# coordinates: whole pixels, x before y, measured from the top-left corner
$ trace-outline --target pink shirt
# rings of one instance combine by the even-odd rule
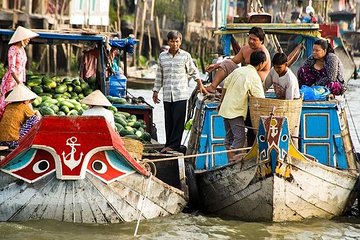
[[[12,75],[13,72],[17,75],[20,82],[25,82],[26,80],[26,66],[27,58],[25,50],[23,47],[18,47],[15,45],[11,45],[8,51],[8,67],[7,71],[2,79],[1,85],[0,88],[0,119],[4,111],[6,105],[7,105],[5,101],[5,94],[10,91],[16,86],[16,82]]]

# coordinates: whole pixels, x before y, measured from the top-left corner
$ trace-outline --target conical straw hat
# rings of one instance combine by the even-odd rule
[[[96,90],[84,98],[81,102],[82,103],[94,106],[112,106],[112,105],[109,101],[100,90]]]
[[[9,42],[9,44],[11,44],[27,39],[33,38],[38,36],[40,35],[32,31],[21,26],[19,26],[14,33],[11,38]]]
[[[39,96],[37,95],[24,85],[22,84],[17,84],[19,85],[15,86],[11,93],[6,97],[5,101],[8,102],[18,102],[23,101],[35,99]]]

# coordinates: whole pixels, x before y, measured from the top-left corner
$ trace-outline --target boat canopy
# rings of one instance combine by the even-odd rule
[[[84,34],[76,32],[67,32],[43,31],[39,31],[33,30],[40,35],[36,38],[32,39],[32,43],[50,44],[65,43],[94,42],[100,44],[104,44],[108,41],[109,45],[112,47],[118,48],[122,50],[126,50],[129,53],[133,53],[134,49],[134,45],[139,41],[133,38],[113,39],[108,40],[108,36],[101,34]],[[10,38],[13,34],[15,30],[4,29],[0,29],[0,36],[7,36]]]
[[[320,37],[321,35],[319,28],[319,24],[307,23],[293,23],[289,24],[285,23],[234,23],[228,24],[224,27],[214,32],[215,35],[225,35],[230,34],[247,33],[253,27],[260,27],[268,34],[293,34],[306,36],[311,37]]]

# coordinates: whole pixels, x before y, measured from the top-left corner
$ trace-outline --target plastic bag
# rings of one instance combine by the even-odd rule
[[[327,100],[328,95],[330,94],[330,90],[327,88],[323,86],[314,86],[308,87],[310,86],[303,85],[300,90],[300,93],[305,101],[312,101],[316,100],[319,101],[323,101]]]

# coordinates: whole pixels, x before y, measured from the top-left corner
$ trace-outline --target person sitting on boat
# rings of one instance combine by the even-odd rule
[[[163,87],[163,96],[165,119],[165,126],[166,140],[165,147],[160,151],[163,152],[178,150],[180,147],[181,141],[184,128],[188,95],[187,87],[188,83],[188,79],[196,79],[198,87],[201,93],[207,93],[202,83],[199,72],[194,63],[190,54],[180,48],[182,40],[182,34],[177,31],[171,31],[167,34],[169,50],[161,52],[159,56],[159,64],[158,64],[156,77],[153,89],[153,94],[152,98],[155,104],[161,103],[158,97],[159,90]]]
[[[265,53],[261,51],[256,51],[251,54],[250,59],[250,64],[236,69],[225,79],[225,83],[221,95],[221,100],[219,106],[219,115],[223,117],[226,131],[225,141],[226,149],[229,150],[241,148],[245,146],[245,123],[244,123],[248,110],[248,96],[251,95],[260,98],[265,98],[264,91],[261,79],[257,72],[260,69],[266,64],[267,57]],[[234,161],[234,158],[236,152],[228,152],[227,154],[229,162]]]
[[[34,111],[30,103],[34,99],[38,97],[38,96],[24,85],[21,83],[16,85],[10,93],[6,98],[5,101],[8,102],[2,117],[0,121],[0,146],[7,146],[12,149],[18,147],[18,141],[24,137],[35,124],[39,121],[41,116],[38,111]]]
[[[317,23],[317,19],[314,15],[315,11],[313,7],[311,6],[307,6],[306,9],[306,14],[307,12],[308,16],[303,17],[302,22],[305,23]]]
[[[250,56],[253,52],[258,51],[263,51],[266,55],[266,59],[265,63],[258,71],[258,73],[263,82],[265,79],[269,72],[271,67],[270,56],[269,52],[263,44],[265,36],[263,29],[259,27],[254,27],[249,30],[248,37],[248,44],[242,47],[238,53],[234,57],[230,59],[226,59],[219,63],[210,64],[206,69],[207,72],[211,72],[217,69],[215,76],[211,85],[207,86],[206,89],[209,92],[214,93],[217,87],[234,69],[238,68],[238,64],[245,65],[250,64]]]
[[[284,53],[276,53],[272,60],[273,66],[265,80],[264,87],[266,92],[271,86],[273,86],[276,96],[279,99],[293,100],[294,99],[300,98],[299,86],[297,78],[290,68],[287,67],[287,55]]]
[[[319,39],[314,42],[313,49],[313,54],[304,62],[303,66],[299,69],[297,74],[298,78],[299,86],[305,85],[310,86],[324,86],[330,89],[331,93],[335,95],[340,95],[346,90],[345,85],[344,73],[343,66],[339,58],[335,55],[334,50],[328,41],[323,39]]]
[[[90,106],[90,109],[85,110],[82,115],[85,116],[103,116],[107,121],[113,128],[114,129],[116,129],[115,124],[113,112],[109,110],[104,107],[113,106],[110,102],[104,95],[100,90],[96,90],[84,98],[81,102],[81,103],[86,104]]]

